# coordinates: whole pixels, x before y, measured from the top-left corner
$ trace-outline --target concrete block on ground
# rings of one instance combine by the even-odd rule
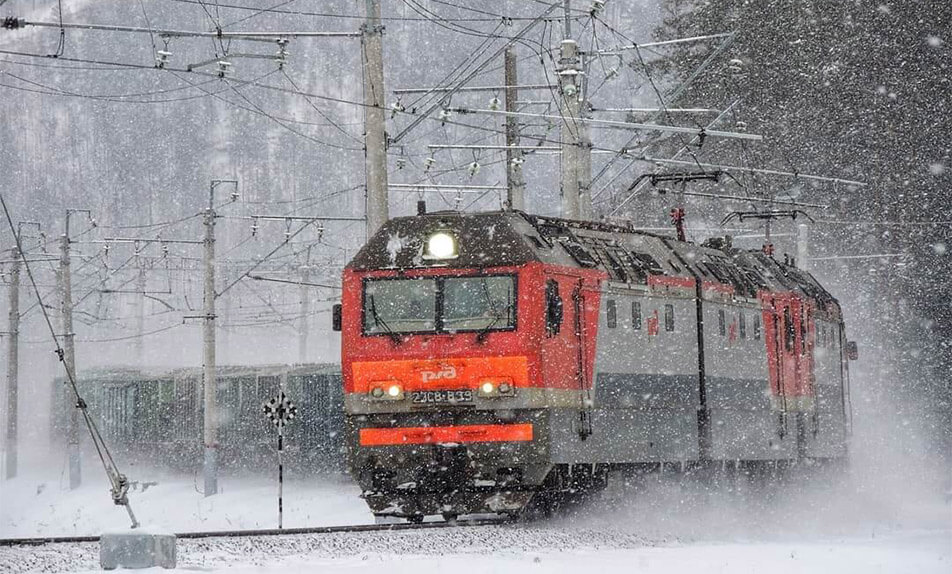
[[[136,529],[103,533],[100,538],[100,565],[105,570],[110,570],[118,568],[135,569],[158,567],[169,569],[176,568],[176,538],[174,534],[165,531],[140,527]]]

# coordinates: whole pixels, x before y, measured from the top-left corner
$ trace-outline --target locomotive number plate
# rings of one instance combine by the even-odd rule
[[[448,404],[473,403],[473,390],[428,390],[426,391],[410,391],[410,397],[413,404]]]

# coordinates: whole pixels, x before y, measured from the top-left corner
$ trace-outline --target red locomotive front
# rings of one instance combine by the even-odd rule
[[[545,478],[551,466],[548,460],[547,409],[554,406],[582,409],[591,387],[595,346],[584,342],[593,335],[597,319],[597,273],[542,264],[524,245],[525,240],[501,221],[506,215],[482,218],[436,215],[391,221],[346,268],[343,281],[342,352],[346,410],[350,424],[351,466],[374,512],[416,519],[427,514],[455,515],[476,512],[520,510]]]

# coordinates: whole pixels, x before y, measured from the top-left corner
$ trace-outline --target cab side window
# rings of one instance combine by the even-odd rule
[[[616,301],[612,299],[606,300],[607,326],[609,328],[617,328],[617,310]]]
[[[642,326],[642,311],[640,302],[635,301],[631,303],[631,308],[632,330],[641,330]]]
[[[675,329],[675,317],[673,305],[667,303],[664,307],[664,318],[665,330],[672,333]]]
[[[557,281],[550,279],[546,281],[545,293],[546,309],[546,332],[547,336],[552,337],[559,333],[562,325],[564,312],[562,299],[559,293],[559,287]]]
[[[785,348],[787,352],[793,352],[795,340],[795,328],[789,307],[784,309],[783,319],[784,323],[785,341]]]

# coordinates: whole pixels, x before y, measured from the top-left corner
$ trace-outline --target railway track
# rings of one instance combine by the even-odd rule
[[[256,529],[190,532],[175,533],[178,539],[231,538],[240,538],[245,537],[314,534],[361,533],[368,532],[436,529],[476,526],[498,525],[512,522],[512,519],[495,518],[459,520],[448,522],[436,522],[385,524],[374,524],[276,529]],[[48,544],[91,543],[100,541],[100,536],[65,536],[56,537],[6,538],[0,539],[0,547],[41,545]]]
[[[316,564],[343,562],[353,565],[355,561],[377,563],[406,559],[417,560],[454,554],[478,560],[483,556],[502,551],[536,554],[557,551],[614,548],[641,548],[667,542],[648,539],[638,533],[610,528],[572,525],[532,521],[515,523],[502,520],[461,520],[456,523],[434,522],[419,524],[363,525],[275,530],[247,530],[183,533],[177,543],[177,567],[183,570],[210,571],[235,567],[271,570],[287,568],[291,571],[308,571]],[[49,538],[5,539],[0,548],[0,572],[8,574],[88,572],[99,569],[99,551],[98,536]]]

